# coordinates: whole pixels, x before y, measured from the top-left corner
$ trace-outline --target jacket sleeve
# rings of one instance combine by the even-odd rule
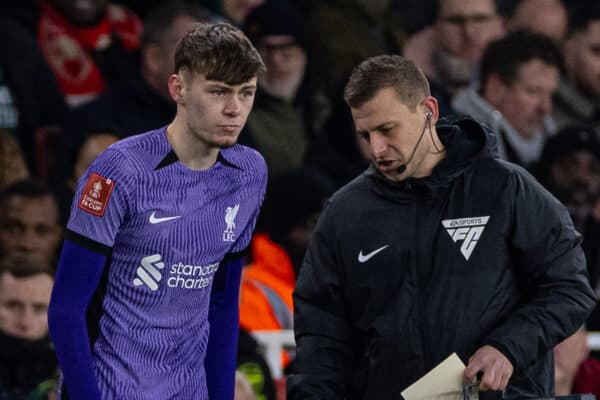
[[[566,208],[537,183],[529,174],[514,174],[516,190],[513,207],[513,230],[508,239],[509,248],[512,253],[512,262],[523,296],[519,306],[502,324],[497,327],[485,338],[484,343],[496,347],[508,357],[516,368],[526,368],[564,339],[572,334],[583,324],[595,303],[595,296],[589,284],[584,255],[580,245],[581,237],[575,230]]]
[[[325,209],[321,215],[298,277],[294,293],[294,325],[296,345],[296,356],[292,373],[287,380],[287,398],[291,400],[302,399],[343,399],[347,390],[352,369],[352,333],[344,302],[341,264],[336,256],[335,233]]]

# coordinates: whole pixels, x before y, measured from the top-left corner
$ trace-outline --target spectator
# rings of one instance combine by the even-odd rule
[[[248,380],[252,390],[257,397],[261,400],[276,400],[277,398],[275,383],[270,369],[258,343],[247,330],[240,328],[239,334],[237,356],[237,363],[236,370],[244,374]]]
[[[26,260],[4,257],[0,264],[0,399],[23,400],[39,386],[44,386],[46,381],[54,378],[57,366],[56,358],[48,336],[47,312],[53,283],[53,276],[50,267]]]
[[[15,139],[7,132],[1,129],[0,130],[0,191],[11,184],[19,180],[29,177],[29,171],[19,145]]]
[[[241,27],[243,26],[247,17],[252,11],[252,10],[265,2],[265,0],[204,0],[203,3],[212,11],[221,17],[226,21],[234,25]]]
[[[34,146],[35,148],[36,131],[52,126],[62,126],[66,105],[62,94],[41,52],[33,34],[17,23],[6,18],[0,17],[0,50],[0,128],[7,131],[16,138],[22,150],[29,169],[34,171],[35,166]]]
[[[235,381],[234,400],[257,400],[255,393],[254,393],[250,383],[244,374],[240,371],[236,371],[235,376]]]
[[[392,0],[306,0],[307,18],[307,44],[311,60],[310,80],[318,94],[323,96],[323,107],[331,107],[331,103],[335,101],[352,69],[358,62],[366,57],[386,53],[399,53],[407,37],[400,19],[396,13],[391,12]],[[316,117],[322,122],[328,114],[328,109],[323,111],[323,116]]]
[[[312,140],[310,95],[305,80],[307,61],[304,22],[299,13],[289,1],[285,0],[267,2],[253,10],[248,17],[245,28],[247,34],[259,51],[267,67],[267,71],[258,81],[258,88],[252,113],[249,116],[245,130],[240,139],[240,143],[256,148],[263,156],[269,169],[269,177],[274,178],[302,164]]]
[[[564,44],[565,66],[565,74],[554,97],[554,116],[559,126],[563,127],[568,125],[585,123],[593,126],[598,134],[600,134],[600,50],[600,2],[589,2],[574,8],[569,18],[568,31]]]
[[[230,21],[238,26],[242,26],[250,12],[255,8],[263,4],[265,0],[221,0],[221,6],[222,14]]]
[[[493,43],[486,49],[481,62],[481,76],[479,86],[466,89],[457,95],[452,104],[456,111],[475,117],[488,125],[497,136],[498,148],[500,157],[528,168],[532,169],[539,158],[546,138],[555,133],[555,125],[551,117],[552,105],[552,96],[558,84],[561,65],[561,52],[552,39],[540,34],[526,31],[516,31]]]
[[[366,153],[360,139],[356,133],[350,112],[343,100],[342,92],[335,99],[332,105],[332,110],[315,142],[314,146],[310,150],[305,164],[316,167],[333,180],[338,188],[352,180],[367,168],[369,164],[368,149]]]
[[[61,241],[62,231],[60,226],[58,205],[54,196],[50,190],[41,183],[35,180],[28,179],[15,182],[0,193],[0,206],[2,210],[0,214],[0,250],[3,257],[18,257],[45,265],[55,265],[58,247]]]
[[[589,356],[589,349],[587,343],[587,332],[583,327],[559,344],[554,348],[555,368],[554,374],[555,378],[555,393],[558,397],[573,394],[575,378],[578,370],[582,364]]]
[[[421,67],[428,77],[430,81],[437,82],[451,94],[466,86],[477,78],[478,64],[484,50],[490,42],[501,37],[504,33],[503,23],[494,0],[438,0],[434,21],[432,25],[413,35],[404,48],[403,54]]]
[[[592,287],[600,294],[600,249],[597,245],[600,241],[600,142],[591,127],[583,126],[572,126],[563,128],[546,142],[537,171],[537,177],[542,184],[567,207],[576,228],[583,236],[582,246],[585,252],[589,278]],[[587,320],[587,327],[592,330],[600,330],[600,306],[597,307]]]
[[[163,126],[172,120],[177,109],[168,92],[167,82],[174,69],[174,55],[177,41],[197,23],[210,20],[210,16],[204,8],[193,3],[176,0],[162,3],[150,12],[144,21],[144,33],[141,40],[140,58],[136,67],[131,70],[128,79],[122,79],[96,100],[74,110],[67,115],[65,126],[65,150],[64,159],[73,159],[87,133],[105,131],[113,132],[121,138]],[[72,165],[65,165],[67,171],[62,172],[70,174]]]
[[[73,198],[77,185],[79,179],[92,162],[100,154],[111,144],[119,140],[115,134],[108,132],[102,133],[93,133],[82,138],[83,142],[79,145],[75,156],[64,160],[66,166],[71,168],[67,175],[60,180],[56,185],[57,198],[60,208],[61,222],[61,226],[65,226],[68,221]]]
[[[543,34],[553,39],[558,43],[562,42],[567,30],[568,18],[567,11],[561,0],[518,0],[509,11],[507,26],[508,30],[517,30],[526,29]]]
[[[578,370],[574,380],[574,386],[573,393],[590,393],[596,396],[596,399],[600,398],[600,360],[592,357],[589,357],[583,361]]]
[[[261,219],[263,232],[255,235],[251,244],[251,262],[244,270],[241,293],[240,318],[240,326],[248,330],[279,330],[292,328],[292,294],[297,276],[317,218],[326,200],[335,190],[333,183],[315,169],[305,167],[291,171],[272,182],[269,188]]]
[[[122,75],[123,69],[130,62],[134,52],[139,46],[139,37],[142,31],[142,23],[134,13],[120,5],[110,4],[108,0],[75,1],[69,0],[40,0],[40,19],[38,25],[38,42],[47,61],[56,78],[69,106],[75,106],[91,100],[104,91],[109,83],[124,79]]]

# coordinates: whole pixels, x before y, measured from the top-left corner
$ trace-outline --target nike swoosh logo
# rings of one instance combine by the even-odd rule
[[[386,245],[373,251],[363,256],[362,249],[359,253],[358,257],[358,261],[361,263],[363,263],[367,261],[380,252],[390,246],[388,245]]]
[[[156,224],[173,220],[174,220],[182,217],[180,216],[161,217],[157,217],[155,216],[156,212],[154,212],[150,215],[149,222],[152,224]]]

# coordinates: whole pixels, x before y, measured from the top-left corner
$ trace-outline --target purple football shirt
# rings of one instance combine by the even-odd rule
[[[208,398],[203,364],[208,341],[208,311],[212,281],[220,261],[228,254],[240,252],[248,246],[265,192],[267,176],[265,161],[256,151],[240,145],[221,150],[218,160],[209,170],[194,172],[178,161],[166,137],[166,128],[124,139],[112,145],[94,162],[80,180],[67,229],[78,235],[112,249],[97,320],[97,337],[92,344],[95,372],[103,399],[169,399],[196,400]]]

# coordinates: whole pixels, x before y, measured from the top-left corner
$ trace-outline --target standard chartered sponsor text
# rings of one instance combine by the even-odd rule
[[[218,268],[219,263],[209,264],[211,265],[201,266],[184,264],[180,262],[176,264],[171,265],[169,272],[170,276],[167,281],[167,285],[172,288],[193,289],[202,289],[208,287],[212,281],[214,274]]]

